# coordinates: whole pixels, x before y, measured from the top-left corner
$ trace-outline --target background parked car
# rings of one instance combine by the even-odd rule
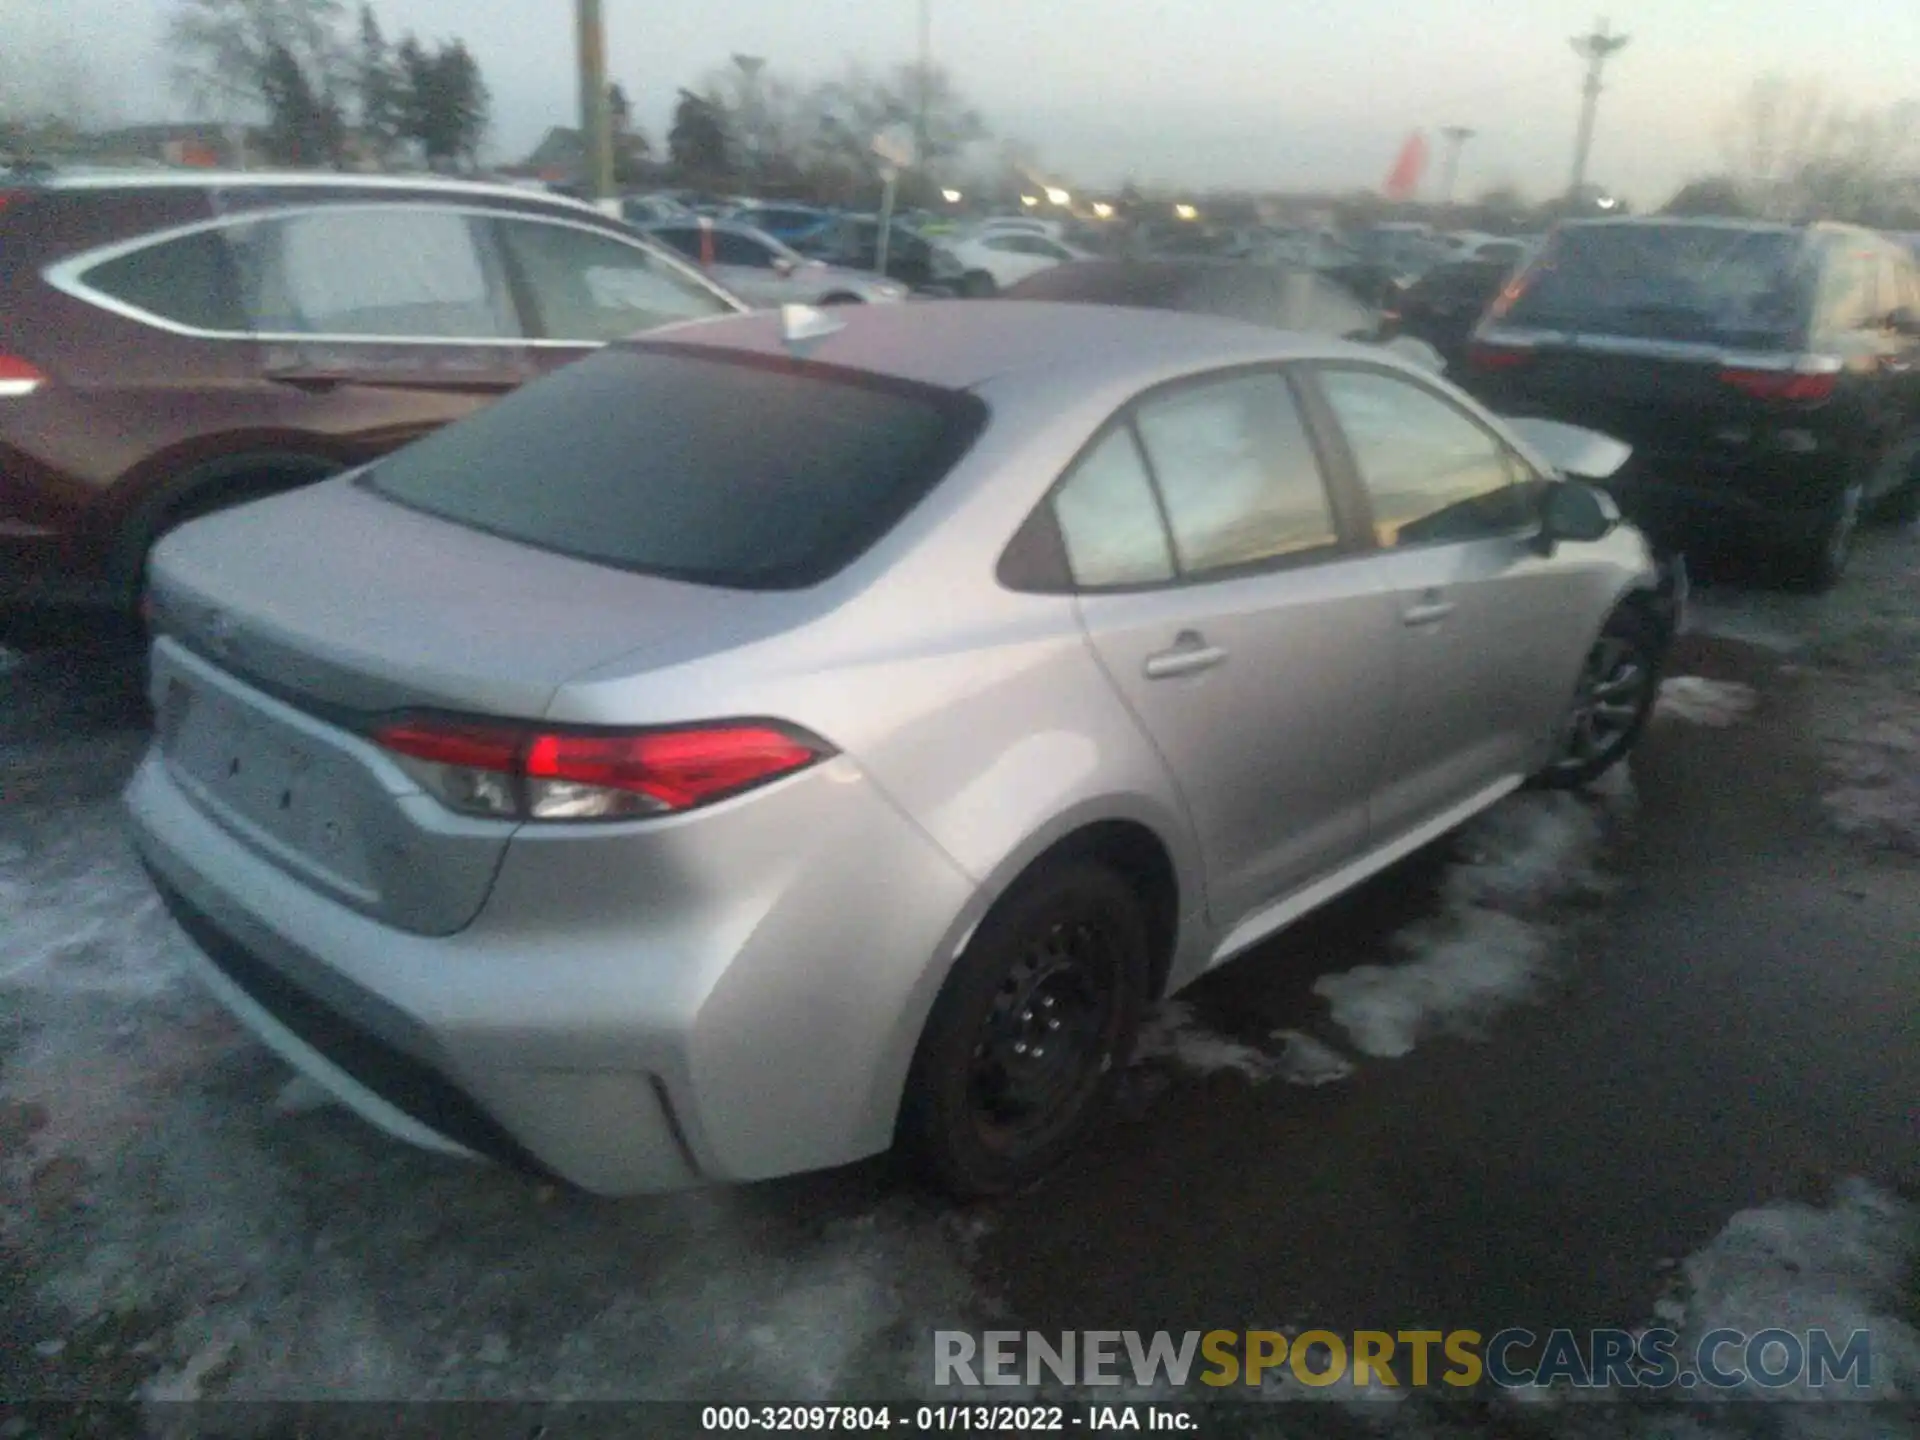
[[[1920,273],[1912,253],[1873,232],[1836,225],[1789,226],[1742,221],[1635,219],[1565,223],[1490,313],[1470,350],[1467,384],[1503,414],[1555,417],[1617,435],[1636,446],[1635,461],[1614,485],[1624,509],[1673,546],[1709,527],[1776,556],[1783,579],[1816,590],[1834,585],[1847,563],[1857,523],[1871,508],[1913,514],[1920,439]]]
[[[723,287],[759,308],[791,303],[818,304],[879,303],[904,299],[907,287],[874,272],[844,268],[812,259],[768,235],[741,225],[701,217],[651,227],[644,233],[697,265]]]
[[[625,196],[620,201],[621,217],[633,226],[644,226],[673,220],[692,213],[685,205],[665,194]]]
[[[654,326],[739,311],[740,302],[624,225],[587,206],[514,188],[427,179],[157,171],[126,175],[57,175],[0,194],[0,605],[15,628],[66,611],[129,613],[137,597],[147,551],[160,535],[192,516],[320,478],[390,451],[611,340]]]
[[[957,265],[938,243],[908,224],[889,224],[885,275],[917,291],[946,291],[956,286],[961,276]],[[822,229],[794,248],[811,258],[847,269],[878,273],[880,224],[877,215],[836,216]]]
[[[757,230],[791,246],[797,246],[823,231],[834,219],[834,213],[814,206],[753,203],[729,210],[724,218],[730,223]]]
[[[958,273],[961,294],[978,297],[992,295],[1050,267],[1073,260],[1090,258],[1083,252],[1041,232],[1018,226],[1003,226],[948,238],[940,247],[947,257],[939,262],[945,269]]]
[[[1398,289],[1388,316],[1397,330],[1434,346],[1450,368],[1457,369],[1464,360],[1473,329],[1516,271],[1515,262],[1498,258],[1458,260],[1438,265],[1410,285]]]
[[[1381,317],[1333,281],[1306,269],[1224,260],[1086,260],[1061,265],[1036,274],[1003,292],[1005,299],[1105,304],[1213,315],[1284,330],[1362,340],[1378,337]]]
[[[608,1195],[768,1177],[900,1148],[938,1182],[965,1197],[1021,1189],[1089,1133],[1125,1067],[1143,1009],[1536,778],[1573,787],[1623,759],[1651,711],[1674,618],[1643,540],[1516,431],[1443,384],[1356,347],[1206,318],[1112,307],[936,302],[855,309],[797,360],[778,316],[749,316],[621,345],[347,479],[185,527],[155,556],[157,741],[127,792],[138,846],[217,996],[268,1044],[374,1122],[416,1142],[498,1156]]]

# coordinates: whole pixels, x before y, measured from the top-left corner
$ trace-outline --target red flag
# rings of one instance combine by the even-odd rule
[[[1428,163],[1429,149],[1424,133],[1416,130],[1407,138],[1382,188],[1386,197],[1397,202],[1413,198]]]

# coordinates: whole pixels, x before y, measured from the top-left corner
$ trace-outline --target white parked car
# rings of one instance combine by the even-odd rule
[[[1020,231],[1039,234],[1058,241],[1064,238],[1064,227],[1060,222],[1045,220],[1035,217],[1013,216],[996,216],[986,218],[970,228],[968,233],[975,236],[1001,231]]]
[[[977,297],[992,295],[1046,269],[1068,261],[1092,258],[1091,254],[1041,233],[1018,228],[984,230],[950,238],[940,248],[953,263],[947,267],[960,275],[959,288],[961,295]]]

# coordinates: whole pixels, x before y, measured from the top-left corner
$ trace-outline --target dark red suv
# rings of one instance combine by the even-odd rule
[[[514,188],[427,178],[155,172],[132,175],[57,175],[0,189],[0,614],[16,634],[53,614],[134,612],[149,547],[167,529],[201,513],[305,483],[370,460],[478,408],[507,390],[631,332],[743,309],[739,302],[593,206]]]

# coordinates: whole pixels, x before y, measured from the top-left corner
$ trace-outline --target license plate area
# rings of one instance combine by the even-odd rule
[[[177,774],[192,784],[208,807],[261,833],[312,862],[330,869],[340,868],[351,854],[349,817],[342,802],[350,791],[327,758],[285,726],[251,711],[206,686],[175,676],[169,680],[155,721],[160,748]]]

